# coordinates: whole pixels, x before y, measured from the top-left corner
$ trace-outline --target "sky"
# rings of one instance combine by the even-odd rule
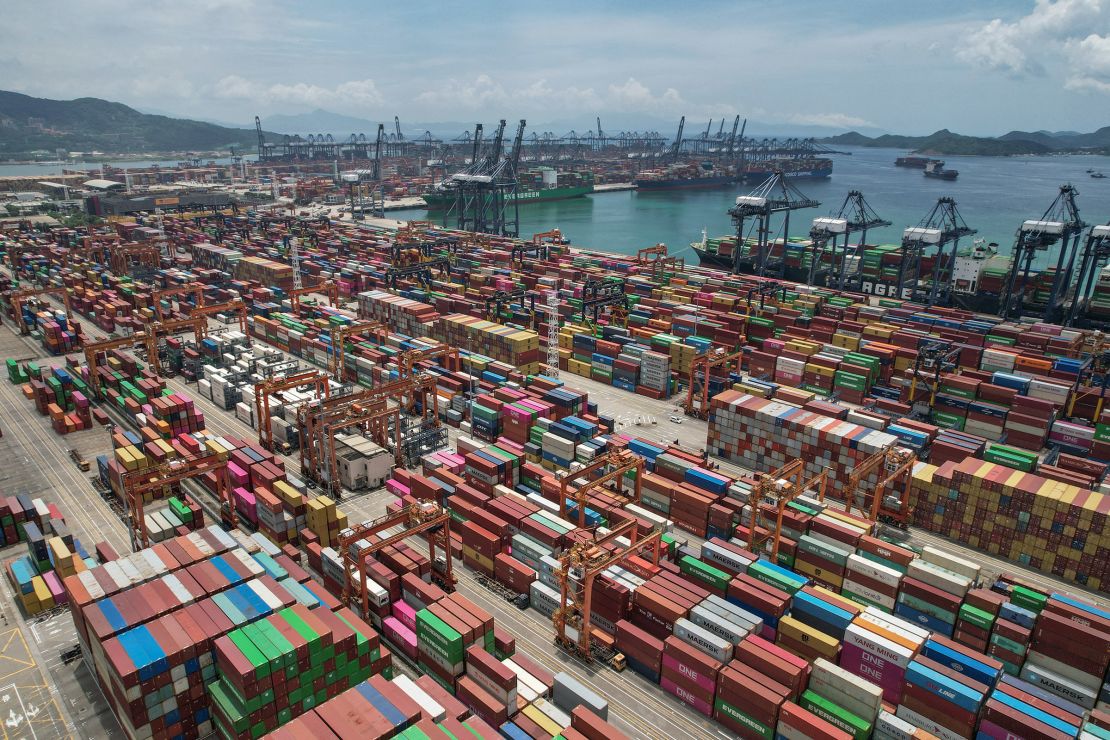
[[[922,135],[944,127],[966,134],[997,135],[1013,129],[1090,131],[1110,123],[1110,0],[863,0],[585,1],[474,0],[464,3],[357,0],[53,0],[9,0],[0,7],[0,88],[51,98],[100,97],[150,111],[239,124],[251,123],[255,115],[292,114],[321,109],[372,120],[453,121],[526,118],[532,123],[581,120],[580,131],[592,128],[595,115],[627,129],[637,120],[696,121],[738,115],[774,125],[818,125]]]

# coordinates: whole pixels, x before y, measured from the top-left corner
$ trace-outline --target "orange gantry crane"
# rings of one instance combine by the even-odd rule
[[[566,519],[568,512],[568,500],[572,497],[576,504],[578,524],[581,528],[586,526],[586,508],[591,490],[604,490],[606,485],[613,481],[617,482],[618,493],[623,487],[623,479],[630,472],[634,473],[634,490],[629,502],[639,504],[642,500],[642,481],[645,465],[644,459],[630,451],[622,449],[608,451],[583,468],[560,479],[560,490],[559,494],[560,516]],[[582,478],[587,481],[575,490],[571,490],[572,481]],[[597,479],[590,479],[590,475],[607,468],[611,468]]]
[[[314,286],[297,289],[292,289],[285,292],[290,301],[292,314],[298,315],[301,305],[301,297],[307,295],[318,294],[325,295],[328,299],[330,306],[334,308],[339,306],[339,295],[337,283],[332,282],[324,282]]]
[[[453,372],[461,370],[461,357],[459,348],[440,343],[430,347],[418,349],[406,350],[400,353],[397,360],[400,376],[404,379],[413,375],[415,366],[421,361],[433,359],[441,359],[444,367],[448,370]]]
[[[565,649],[575,652],[586,662],[592,661],[591,622],[591,602],[594,580],[607,569],[650,548],[653,565],[658,566],[662,544],[662,529],[656,529],[642,539],[638,539],[638,523],[632,519],[617,526],[602,538],[574,544],[559,558],[560,568],[556,574],[560,587],[561,600],[552,615],[556,635],[555,642]],[[612,549],[607,546],[626,535],[630,541],[629,545]],[[577,632],[577,641],[567,634],[568,627]]]
[[[366,560],[376,552],[416,535],[426,533],[433,577],[445,591],[453,591],[456,580],[453,571],[450,543],[450,514],[437,504],[430,502],[420,502],[405,507],[399,511],[385,515],[369,522],[352,526],[339,535],[338,549],[343,559],[344,573],[342,600],[344,605],[350,605],[353,587],[353,573],[357,572],[359,577],[362,617],[367,618],[369,611],[369,600],[366,587]],[[436,567],[437,560],[436,553],[440,547],[444,553],[444,565],[441,570]],[[397,526],[403,526],[404,530],[379,538],[378,536]]]
[[[23,319],[22,310],[23,303],[41,296],[45,297],[51,295],[60,296],[65,308],[66,320],[72,319],[73,315],[68,290],[63,287],[48,287],[13,291],[9,298],[13,313],[13,317],[19,329],[20,333],[25,335],[30,333],[30,328]]]
[[[249,337],[248,316],[248,311],[244,302],[240,298],[225,302],[204,305],[191,311],[188,318],[206,318],[223,313],[234,313],[237,317],[240,331]],[[205,322],[203,334],[207,338],[207,322]]]
[[[710,378],[713,368],[724,367],[727,371],[731,366],[735,366],[736,373],[740,375],[743,352],[730,353],[721,349],[715,349],[706,354],[698,355],[692,360],[687,379],[687,391],[683,409],[687,415],[701,419],[707,419],[709,414],[709,390]],[[699,370],[701,374],[699,379]]]
[[[894,446],[876,453],[856,466],[850,474],[848,484],[844,491],[845,509],[848,514],[855,508],[872,521],[883,521],[905,529],[908,525],[914,509],[910,499],[910,493],[913,468],[917,461],[916,454],[909,448]],[[876,470],[880,475],[871,494],[858,492],[862,482]],[[897,496],[899,503],[898,509],[884,504],[888,489]]]
[[[193,295],[193,307],[198,308],[204,305],[203,285],[199,283],[190,283],[190,284],[179,286],[172,288],[155,291],[152,293],[152,297],[158,321],[163,321],[167,318],[163,312],[162,303],[165,299],[180,296]]]
[[[344,361],[346,340],[353,335],[364,334],[374,337],[379,345],[384,345],[389,332],[389,326],[381,322],[369,321],[356,321],[331,330],[331,340],[332,350],[329,356],[329,373],[338,381],[342,381],[345,375]]]
[[[162,367],[157,349],[158,341],[161,337],[175,334],[185,330],[192,330],[197,346],[207,337],[207,319],[203,316],[190,316],[186,318],[151,323],[147,327],[147,333],[154,337],[153,352],[149,352],[148,361],[156,375],[162,373]]]
[[[439,418],[435,376],[416,375],[408,378],[401,378],[370,389],[365,389],[348,395],[331,397],[299,407],[297,413],[297,426],[301,433],[300,456],[301,471],[305,476],[318,481],[322,480],[321,467],[326,460],[327,440],[326,428],[357,414],[379,402],[395,401],[400,408],[410,408],[419,400],[421,404],[423,423],[439,425]]]
[[[84,349],[86,364],[89,369],[89,382],[94,398],[101,400],[102,398],[99,374],[97,370],[97,359],[99,355],[115,349],[143,346],[147,349],[148,357],[157,357],[157,336],[144,332],[125,337],[107,340],[86,345]]]
[[[819,501],[824,502],[828,475],[827,469],[807,480],[804,471],[805,461],[796,458],[772,473],[755,473],[755,483],[750,494],[748,507],[751,513],[748,543],[750,551],[757,553],[770,542],[770,562],[777,562],[781,539],[784,513],[789,503],[811,491],[815,492]],[[774,529],[765,534],[759,534],[759,516],[766,509],[772,509],[775,518]]]
[[[196,478],[213,472],[216,482],[215,494],[221,505],[221,514],[226,523],[233,528],[238,525],[238,516],[231,492],[227,469],[228,460],[222,455],[205,456],[172,460],[156,467],[126,472],[123,477],[123,491],[128,510],[132,547],[136,551],[148,547],[150,542],[144,514],[144,495],[149,492],[159,491],[188,479]]]
[[[273,439],[269,401],[270,396],[283,391],[312,386],[318,400],[330,397],[330,387],[327,374],[313,370],[281,378],[266,380],[255,384],[255,404],[259,443],[264,449],[272,451]]]
[[[328,488],[333,492],[339,492],[341,487],[336,449],[335,433],[353,426],[359,426],[375,443],[388,450],[392,445],[394,456],[394,464],[399,467],[403,465],[401,408],[389,406],[385,400],[379,400],[369,404],[356,404],[338,420],[326,421],[319,426],[319,440],[322,446],[320,454],[326,466]],[[389,438],[392,421],[393,439]]]
[[[161,265],[161,253],[158,247],[152,244],[141,245],[135,244],[110,248],[109,266],[112,272],[119,276],[130,275],[134,265],[156,269]]]

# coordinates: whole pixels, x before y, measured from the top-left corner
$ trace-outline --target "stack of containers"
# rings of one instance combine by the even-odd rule
[[[228,737],[251,738],[272,730],[317,705],[367,679],[381,656],[377,634],[346,608],[334,613],[322,609],[310,610],[300,603],[233,630],[214,641],[218,679],[206,686],[213,709],[214,724],[218,731]]]
[[[1032,645],[1020,675],[1025,680],[1063,695],[1087,709],[1091,709],[1107,695],[1107,671],[1110,666],[1110,612],[1061,594],[1053,594],[1046,599],[1036,619]]]
[[[461,314],[451,314],[441,317],[435,324],[431,336],[454,347],[465,348],[468,353],[475,352],[513,366],[526,375],[539,372],[539,337],[535,331],[515,329]]]
[[[910,496],[917,501],[913,524],[1025,566],[1051,573],[1095,589],[1107,584],[1108,559],[1097,555],[1110,547],[1110,531],[1107,527],[1107,518],[1110,513],[1110,496],[994,463],[970,458],[957,464],[947,463],[941,467],[921,463],[914,469]]]
[[[813,413],[785,403],[770,401],[737,391],[725,391],[712,399],[708,443],[713,453],[749,468],[762,471],[773,470],[798,457],[806,461],[805,473],[811,477],[828,470],[830,487],[834,495],[846,486],[851,471],[866,458],[897,443],[898,439],[894,435]]]
[[[385,323],[395,331],[410,336],[421,336],[427,333],[428,328],[438,320],[439,314],[433,306],[378,290],[373,290],[358,294],[358,314],[360,318]],[[465,344],[452,346],[465,347]]]

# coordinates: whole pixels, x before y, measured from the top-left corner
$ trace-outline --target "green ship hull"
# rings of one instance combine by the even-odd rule
[[[574,186],[547,188],[536,190],[523,190],[506,197],[506,203],[524,205],[532,203],[547,202],[585,196],[593,192],[593,185]],[[444,209],[448,208],[454,200],[454,196],[447,193],[434,193],[421,196],[430,210]]]

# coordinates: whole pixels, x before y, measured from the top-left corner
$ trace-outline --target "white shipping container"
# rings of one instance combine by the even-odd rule
[[[874,740],[914,740],[916,731],[920,728],[906,720],[883,710],[879,714],[874,727]]]
[[[808,685],[820,695],[830,699],[835,699],[823,692],[822,687],[840,694],[838,703],[847,710],[870,722],[874,720],[881,708],[883,692],[880,687],[832,663],[824,658],[819,658],[814,662]]]
[[[847,568],[849,572],[856,572],[891,587],[897,588],[901,584],[902,574],[898,571],[883,565],[864,558],[856,554],[850,554],[847,560]]]
[[[1102,685],[1103,677],[1086,673],[1068,664],[1050,657],[1034,650],[1029,650],[1026,657],[1026,664],[1031,664],[1041,669],[1047,670],[1079,685],[1088,688],[1097,693]]]
[[[909,709],[904,705],[900,705],[897,710],[897,716],[907,721],[913,725],[934,735],[943,740],[966,740],[961,735]]]
[[[868,630],[861,625],[851,624],[846,629],[843,642],[860,648],[868,653],[902,668],[906,668],[915,656],[915,651]]]
[[[706,654],[721,662],[728,662],[733,652],[734,644],[717,636],[687,619],[681,618],[674,623],[673,634],[680,639]]]
[[[899,616],[890,614],[871,606],[866,606],[860,618],[904,635],[918,644],[922,644],[931,637],[932,632]]]
[[[694,606],[690,613],[690,621],[707,631],[734,645],[742,641],[751,631],[743,626],[724,619],[717,613],[703,605]]]
[[[908,576],[924,582],[946,592],[962,598],[966,595],[971,585],[971,580],[964,576],[935,564],[927,562],[919,558],[915,558],[909,565],[907,571]]]
[[[939,566],[945,569],[959,574],[969,579],[974,583],[978,582],[981,569],[979,565],[929,545],[923,548],[921,556],[925,561]]]
[[[889,610],[894,610],[896,601],[895,598],[877,591],[867,586],[852,580],[850,576],[846,576],[843,582],[842,589],[842,593],[847,592],[853,593],[869,601],[884,607]]]

